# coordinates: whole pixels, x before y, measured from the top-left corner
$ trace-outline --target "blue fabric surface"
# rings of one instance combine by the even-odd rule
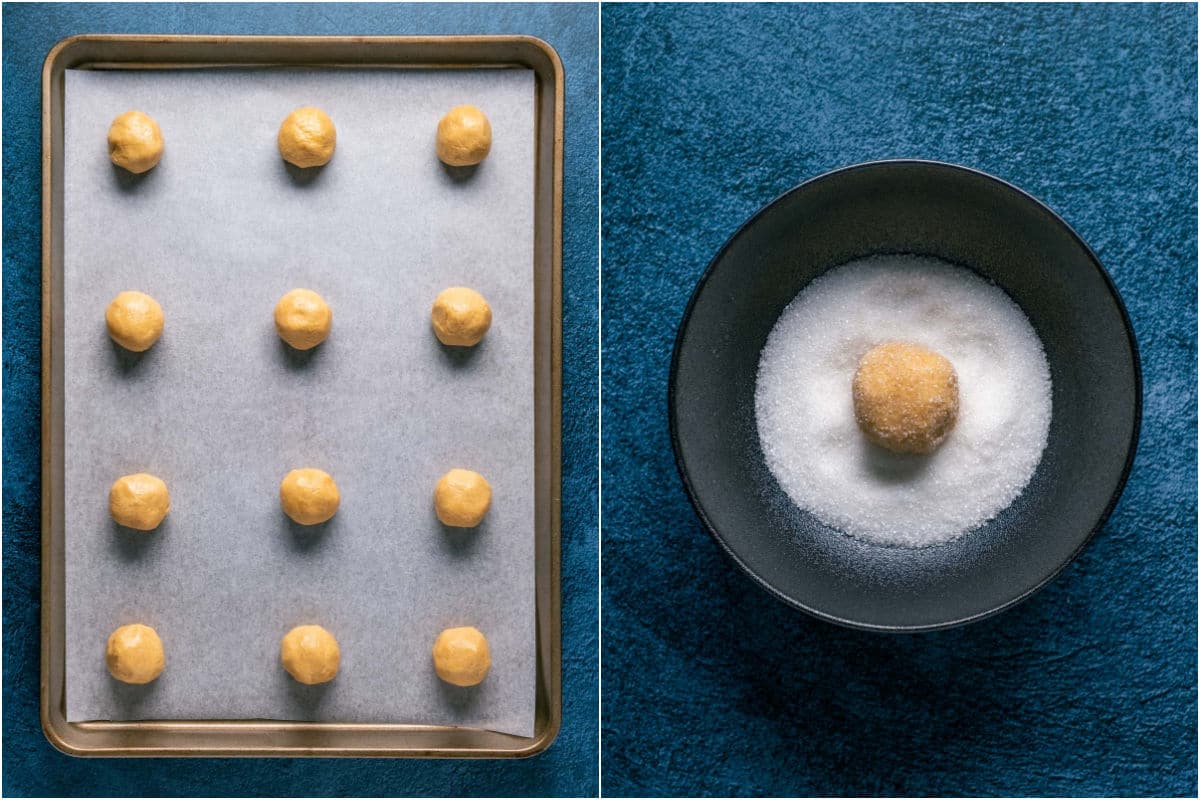
[[[604,794],[1196,795],[1196,6],[1192,5],[869,5],[605,6],[602,13],[603,271],[603,782]],[[1146,385],[1142,440],[1130,481],[1111,519],[1079,559],[1044,591],[1015,609],[973,626],[933,634],[893,636],[850,631],[810,619],[770,598],[733,567],[704,532],[687,502],[673,463],[666,418],[667,375],[675,331],[697,279],[726,238],[759,207],[804,179],[840,166],[894,156],[962,162],[1016,183],[1058,211],[1096,250],[1128,304],[1140,345]]]
[[[5,5],[3,14],[4,168],[3,322],[4,416],[3,792],[8,796],[51,795],[312,795],[319,796],[594,795],[597,786],[596,487],[597,428],[596,297],[597,8],[589,5],[257,5]],[[79,33],[393,34],[521,33],[542,37],[558,50],[566,73],[566,131],[564,203],[563,488],[562,511],[563,725],[557,741],[540,757],[519,761],[251,760],[83,760],[60,755],[44,739],[38,719],[40,483],[40,68],[48,51],[60,38]]]

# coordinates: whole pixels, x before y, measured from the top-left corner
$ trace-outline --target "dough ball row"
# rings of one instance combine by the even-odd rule
[[[285,161],[301,168],[321,167],[331,160],[336,149],[337,133],[332,119],[318,107],[306,106],[292,111],[281,123],[277,137],[278,150]],[[482,162],[490,151],[492,143],[491,125],[485,113],[473,105],[461,105],[453,108],[440,119],[436,133],[436,152],[441,162],[454,167],[474,166]],[[164,152],[164,139],[160,127],[152,117],[137,109],[118,115],[111,124],[107,137],[109,154],[113,163],[135,174],[147,172],[158,164]]]
[[[122,526],[144,532],[156,530],[170,510],[170,496],[166,483],[154,475],[138,473],[119,477],[110,487],[109,506],[112,519]],[[297,524],[308,526],[321,524],[331,519],[340,507],[341,497],[335,481],[327,472],[313,467],[291,470],[280,483],[280,502],[283,512]],[[440,522],[449,527],[474,528],[481,524],[490,507],[492,494],[489,482],[478,472],[456,468],[444,473],[435,486],[433,494],[435,512]]]
[[[105,662],[113,678],[127,683],[142,684],[155,680],[165,667],[163,644],[154,629],[139,623],[120,627],[108,637]],[[290,630],[281,641],[281,662],[286,671],[301,684],[319,684],[334,679],[341,655],[334,635],[318,625],[303,625]],[[120,477],[110,488],[110,514],[118,524],[141,531],[152,531],[160,525],[170,509],[169,491],[164,481],[155,476],[141,473]],[[490,652],[485,636],[472,626],[446,629],[436,638],[432,652],[435,669],[440,679],[459,686],[474,686],[483,681],[490,667]],[[340,504],[340,492],[331,475],[319,469],[306,468],[289,471],[280,484],[280,504],[285,514],[300,525],[317,525],[334,517]],[[438,519],[447,526],[469,528],[479,526],[491,505],[491,487],[483,476],[470,470],[454,469],[443,475],[434,488],[434,505]]]
[[[161,639],[152,627],[136,623],[120,626],[109,635],[106,645],[106,666],[114,679],[129,684],[144,684],[152,682],[163,672],[166,663],[164,647]],[[293,679],[302,684],[315,685],[330,681],[337,675],[340,663],[340,647],[334,635],[321,626],[311,624],[294,627],[284,635],[280,644],[280,660],[283,667]],[[456,627],[442,630],[432,645],[432,658],[435,672],[442,681],[467,688],[480,684],[489,672],[491,664],[490,649],[486,637],[475,627]]]
[[[450,287],[441,292],[434,300],[431,313],[432,328],[439,341],[446,346],[467,347],[477,345],[489,330],[492,322],[492,310],[485,298],[477,291],[464,287]],[[111,301],[105,312],[106,325],[110,336],[117,344],[133,352],[144,352],[154,345],[163,334],[164,316],[161,305],[149,295],[136,291],[122,291]],[[322,343],[329,335],[332,324],[332,309],[317,292],[299,287],[287,293],[277,303],[274,313],[275,329],[282,340],[297,350],[308,350]]]

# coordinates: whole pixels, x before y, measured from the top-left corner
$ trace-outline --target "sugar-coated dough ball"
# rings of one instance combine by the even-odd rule
[[[303,625],[294,628],[285,635],[281,642],[280,653],[281,661],[286,671],[297,681],[304,684],[313,685],[323,683],[333,679],[339,670],[340,652],[338,644],[334,636],[321,626],[315,625]]]
[[[294,521],[303,525],[314,525],[322,523],[333,517],[339,507],[340,497],[337,485],[329,474],[321,470],[312,468],[294,469],[286,475],[280,486],[280,498],[283,511]]]
[[[139,473],[120,477],[111,486],[109,499],[111,516],[120,525],[142,531],[151,531],[158,527],[171,508],[168,489],[164,481],[157,477],[146,473]]]
[[[478,526],[489,509],[491,500],[491,488],[486,479],[477,472],[463,469],[452,469],[440,478],[436,485],[434,494],[435,508],[438,519],[447,526],[468,528]]]
[[[444,290],[436,297],[432,310],[431,318],[434,331],[439,341],[446,345],[457,346],[472,346],[478,344],[489,329],[492,321],[492,314],[490,306],[481,294],[473,289],[462,287],[452,287]]]
[[[481,110],[471,105],[461,105],[451,109],[439,122],[437,129],[437,153],[440,160],[449,166],[467,166],[479,164],[489,153],[492,141],[492,132],[489,120]]]
[[[491,666],[490,651],[487,640],[481,632],[473,627],[458,627],[443,630],[436,639],[432,651],[435,670],[439,678],[449,683],[459,686],[475,686],[483,681]]]
[[[124,113],[115,118],[110,127],[107,138],[110,157],[113,163],[133,173],[144,173],[158,164],[163,153],[164,145],[161,131],[154,119],[140,111],[132,110]]]
[[[921,346],[904,342],[888,342],[873,348],[862,357],[854,377],[852,386],[855,414],[859,427],[870,441],[894,452],[924,454],[932,453],[948,436],[955,424],[959,407],[959,395],[956,371],[950,361],[940,354]]]
[[[314,291],[300,288],[290,291],[279,300],[274,311],[275,326],[279,336],[289,345],[299,350],[308,350],[322,343],[327,337],[331,329],[332,311],[330,307],[322,297]]]
[[[151,297],[141,292],[133,291],[122,291],[112,300],[106,310],[105,317],[108,332],[111,338],[124,348],[136,352],[143,352],[155,344],[162,334],[164,321],[162,307]]]
[[[297,109],[287,116],[281,125],[278,134],[278,148],[284,160],[298,167],[305,168],[324,165],[332,158],[336,144],[336,130],[331,118],[318,108],[308,106]]]
[[[161,674],[165,665],[164,649],[161,641],[154,628],[141,624],[128,624],[120,627],[113,631],[108,638],[106,648],[106,664],[111,675],[117,680],[131,684],[145,684],[151,682]]]

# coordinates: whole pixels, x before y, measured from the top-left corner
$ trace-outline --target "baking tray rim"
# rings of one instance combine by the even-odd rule
[[[42,69],[42,181],[41,606],[39,707],[43,733],[52,745],[68,755],[91,757],[305,757],[525,758],[542,752],[555,740],[561,725],[561,302],[564,70],[557,52],[544,40],[526,35],[378,36],[274,36],[77,34],[59,41],[49,51]],[[56,499],[61,505],[61,458],[55,448],[62,446],[61,385],[56,393],[55,369],[61,369],[56,330],[56,257],[61,259],[61,227],[54,224],[62,215],[61,173],[54,168],[62,149],[61,76],[66,69],[92,67],[109,69],[337,67],[380,68],[528,68],[534,71],[536,84],[534,221],[535,363],[535,470],[545,473],[537,479],[535,521],[537,666],[535,730],[532,738],[457,726],[260,720],[175,720],[66,722],[64,674],[53,684],[54,655],[65,653],[63,564],[55,563],[62,546],[61,515],[53,515]],[[344,56],[366,47],[376,59],[329,59],[313,49]],[[199,59],[195,47],[215,48],[223,59]],[[109,61],[88,56],[88,48],[117,51]],[[156,734],[168,740],[166,744],[128,743],[127,738],[144,739]],[[476,58],[438,60],[439,54],[460,52]],[[133,58],[138,47],[158,59]]]

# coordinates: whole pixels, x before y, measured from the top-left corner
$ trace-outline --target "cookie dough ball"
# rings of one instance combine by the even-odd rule
[[[442,344],[453,346],[474,346],[480,341],[490,328],[492,317],[491,308],[483,296],[473,289],[462,287],[451,287],[443,291],[436,297],[432,310],[432,323],[435,334]]]
[[[302,625],[294,628],[285,635],[281,642],[280,653],[281,661],[286,671],[298,682],[309,685],[324,683],[333,679],[338,671],[340,659],[340,650],[335,637],[320,625]]]
[[[463,469],[452,469],[440,478],[435,488],[434,496],[435,508],[438,519],[447,526],[469,528],[478,526],[490,507],[491,495],[490,485],[484,477],[476,472]]]
[[[951,362],[937,352],[907,342],[889,342],[870,349],[860,360],[852,385],[855,414],[859,427],[871,442],[897,453],[929,454],[944,441],[955,425],[959,407],[958,377]]]
[[[170,509],[170,500],[166,483],[159,478],[149,474],[140,473],[123,476],[117,479],[111,486],[109,499],[111,516],[119,525],[142,531],[151,531],[158,527]]]
[[[324,165],[331,160],[336,146],[336,130],[331,118],[319,109],[311,106],[297,109],[287,116],[281,125],[278,134],[278,148],[284,160],[298,167],[306,168]]]
[[[119,115],[112,123],[107,135],[109,155],[113,163],[135,174],[144,173],[158,164],[163,153],[164,145],[161,131],[154,119],[140,111],[132,110]]]
[[[124,348],[134,352],[143,352],[156,343],[162,334],[164,322],[163,311],[158,302],[148,295],[135,291],[122,291],[114,298],[106,309],[105,318],[108,331],[111,338]]]
[[[117,628],[108,638],[106,648],[106,664],[111,675],[117,680],[131,684],[146,684],[157,678],[164,669],[165,660],[162,642],[154,629],[142,624],[129,624]]]
[[[490,651],[487,640],[480,631],[473,627],[458,627],[443,630],[436,639],[432,651],[435,670],[439,678],[449,683],[464,687],[477,685],[483,681],[491,666]]]
[[[331,329],[332,315],[331,308],[319,294],[308,289],[294,289],[286,294],[278,301],[274,313],[275,325],[279,336],[290,346],[299,350],[308,350],[322,343],[327,337]]]
[[[340,495],[336,484],[330,474],[318,469],[305,468],[290,471],[280,484],[280,498],[283,511],[293,520],[302,525],[315,525],[325,522],[334,516],[339,506]]]
[[[481,110],[471,105],[460,105],[450,110],[439,122],[437,129],[437,153],[440,160],[449,166],[469,166],[479,164],[489,153],[492,141],[492,132],[489,120]]]

